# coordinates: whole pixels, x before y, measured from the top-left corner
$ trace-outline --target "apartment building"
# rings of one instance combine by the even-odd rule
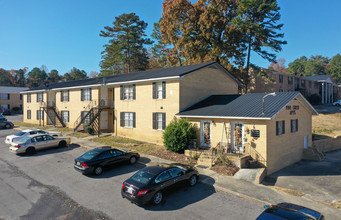
[[[217,62],[201,64],[147,71],[81,80],[56,83],[39,87],[23,92],[24,98],[24,122],[45,125],[59,125],[72,128],[76,130],[83,129],[89,125],[98,130],[112,132],[118,135],[156,143],[162,143],[162,133],[166,126],[177,113],[212,94],[237,94],[240,82]]]
[[[321,100],[320,104],[331,104],[336,100],[341,99],[341,94],[340,87],[335,83],[330,75],[304,76],[297,76],[284,73],[276,71],[263,69],[264,74],[259,75],[254,73],[252,75],[250,84],[249,88],[249,92],[256,93],[285,92],[298,91],[306,98],[310,100],[311,95],[315,94],[319,96]]]
[[[22,110],[23,108],[23,98],[22,100],[23,95],[19,93],[27,90],[30,88],[22,87],[14,87],[4,86],[0,86],[0,110],[11,110],[16,107]]]

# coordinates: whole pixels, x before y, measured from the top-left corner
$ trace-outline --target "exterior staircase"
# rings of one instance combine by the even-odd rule
[[[56,108],[54,103],[50,104],[52,103],[45,104],[47,103],[43,103],[41,107],[40,107],[46,114],[50,121],[54,126],[54,127],[59,126],[66,127],[66,126],[57,108]]]
[[[325,157],[323,153],[317,150],[319,149],[313,147],[309,147],[306,149],[304,149],[302,157],[302,159],[306,160],[321,161],[325,159]]]
[[[197,165],[199,166],[208,167],[212,167],[215,163],[216,159],[216,155],[215,152],[211,151],[205,151],[201,153],[200,156],[197,161]]]

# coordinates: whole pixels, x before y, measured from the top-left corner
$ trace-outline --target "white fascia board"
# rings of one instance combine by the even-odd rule
[[[51,89],[52,91],[59,90],[75,89],[80,88],[86,88],[99,87],[103,85],[101,84],[94,84],[96,85],[91,85],[79,86],[69,87],[57,88]]]
[[[224,116],[201,116],[185,115],[176,115],[176,117],[194,118],[204,118],[221,119],[230,119],[247,120],[272,120],[272,118],[268,118],[254,117],[240,117]]]
[[[149,79],[137,80],[125,81],[119,82],[109,83],[104,84],[106,85],[112,85],[127,84],[141,82],[154,81],[163,80],[174,79],[178,79],[181,77],[177,76],[172,76],[174,77],[169,77],[153,78]]]
[[[20,92],[20,94],[33,93],[44,92],[48,90],[35,90],[33,91],[24,91]]]

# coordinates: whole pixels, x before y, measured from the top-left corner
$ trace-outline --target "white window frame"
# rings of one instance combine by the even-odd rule
[[[133,100],[133,85],[124,85],[123,88],[123,99],[126,100]]]
[[[83,90],[83,101],[91,101],[91,88],[87,88]]]
[[[162,82],[158,82],[157,84],[156,82],[156,91],[157,99],[163,99],[163,86]]]
[[[63,122],[69,122],[69,113],[70,115],[69,111],[61,111],[62,117]]]
[[[62,102],[68,102],[69,100],[69,91],[67,90],[63,90],[61,93],[62,97],[62,99],[61,97]]]
[[[291,132],[293,133],[298,131],[298,127],[296,121],[296,120],[299,121],[296,119],[292,119],[291,122],[290,127],[291,125]]]
[[[164,130],[162,129],[163,127],[163,113],[157,113],[156,116],[157,116],[156,120],[157,118],[157,129],[160,130]]]
[[[31,94],[27,94],[27,103],[31,103]]]
[[[27,110],[27,119],[30,120],[31,120],[31,110]]]
[[[41,91],[40,93],[37,93],[37,102],[43,102],[44,100],[44,95]]]
[[[44,120],[44,111],[42,110],[37,110],[37,120]]]
[[[275,123],[277,124],[275,125],[279,127],[276,127],[276,130],[277,131],[278,128],[278,133],[276,131],[276,134],[277,135],[282,135],[286,133],[284,132],[283,131],[283,122],[281,119],[280,121],[276,121],[279,123]]]
[[[133,112],[125,112],[124,115],[124,127],[133,128],[134,121],[132,120],[134,120],[133,116]]]

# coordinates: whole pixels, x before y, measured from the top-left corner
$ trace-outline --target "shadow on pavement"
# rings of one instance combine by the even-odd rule
[[[62,152],[70,151],[76,148],[78,148],[81,146],[78,144],[71,144],[66,147],[62,148],[57,147],[53,148],[51,148],[44,150],[38,151],[34,154],[33,155],[19,154],[20,156],[25,157],[33,157],[42,156],[46,155],[51,154]]]
[[[94,175],[86,175],[87,177],[95,179],[100,179],[109,178],[113,177],[118,176],[129,173],[134,173],[143,168],[147,166],[145,165],[137,163],[132,165],[131,165],[126,162],[122,162],[113,166],[103,168],[103,172],[102,174],[98,176]]]

